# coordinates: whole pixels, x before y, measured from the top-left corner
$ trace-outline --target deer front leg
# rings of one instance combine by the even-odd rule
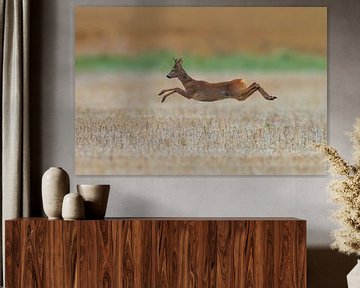
[[[173,91],[177,88],[171,88],[170,89],[166,89],[162,90],[159,94],[158,92],[158,95],[161,95],[166,92],[171,91]]]
[[[177,93],[188,99],[191,99],[191,96],[184,90],[180,88],[174,88],[170,89],[166,89],[160,92],[161,94],[158,94],[161,95],[163,93],[168,91],[172,91],[168,93],[163,96],[161,103],[165,101],[167,97],[174,93]]]

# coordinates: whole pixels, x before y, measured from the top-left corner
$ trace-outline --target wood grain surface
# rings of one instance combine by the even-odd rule
[[[83,287],[87,288],[112,287],[182,287],[232,287],[249,288],[268,287],[301,288],[306,287],[306,221],[293,219],[245,219],[241,218],[215,219],[186,219],[168,218],[120,219],[77,221],[48,220],[40,218],[25,218],[6,221],[6,287]]]

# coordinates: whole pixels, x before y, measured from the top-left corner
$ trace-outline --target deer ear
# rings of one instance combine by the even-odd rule
[[[179,58],[177,61],[177,63],[182,64],[183,62],[182,58]]]
[[[173,59],[176,64],[178,60],[174,57],[173,58]]]

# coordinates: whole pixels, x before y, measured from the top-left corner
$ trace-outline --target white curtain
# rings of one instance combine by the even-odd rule
[[[1,63],[0,76],[2,102],[1,103],[1,131],[2,137],[1,146],[2,150],[1,157],[1,191],[2,211],[1,216],[2,230],[2,250],[1,257],[2,271],[3,277],[5,259],[4,248],[4,220],[13,218],[29,216],[29,117],[28,74],[29,10],[29,0],[0,0],[0,59]],[[5,278],[1,277],[1,284]]]

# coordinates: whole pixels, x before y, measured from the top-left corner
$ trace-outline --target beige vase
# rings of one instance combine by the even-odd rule
[[[75,192],[76,193],[70,193],[64,196],[62,207],[62,216],[64,220],[79,220],[84,219],[85,214],[84,209],[84,201],[82,197],[79,193]]]
[[[110,189],[110,185],[100,185],[84,184],[80,184],[82,185],[77,185],[77,189],[78,193],[82,196],[85,202],[85,219],[104,219],[106,212],[107,205],[109,194]]]
[[[356,265],[355,266],[350,272],[347,276],[347,278],[348,288],[359,288],[360,286],[360,260],[358,260]]]
[[[43,208],[45,212],[49,219],[61,219],[62,205],[63,199],[65,195],[69,193],[69,176],[66,171],[59,167],[51,167],[43,174],[42,181],[42,192]]]

